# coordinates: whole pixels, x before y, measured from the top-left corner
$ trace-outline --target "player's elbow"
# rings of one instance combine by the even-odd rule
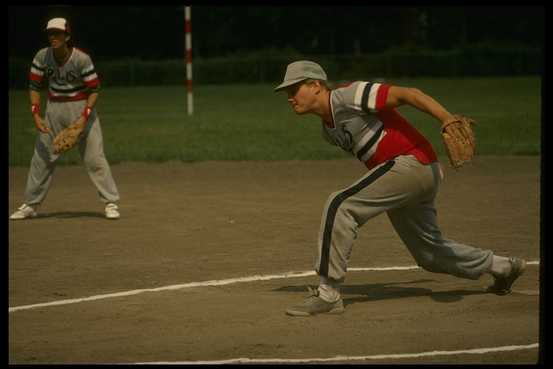
[[[409,88],[408,89],[409,95],[410,95],[415,98],[421,96],[425,95],[420,89],[411,87]]]

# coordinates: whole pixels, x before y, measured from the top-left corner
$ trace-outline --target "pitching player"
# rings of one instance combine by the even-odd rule
[[[44,200],[50,186],[58,155],[53,152],[53,140],[58,133],[69,125],[75,122],[86,126],[83,137],[79,143],[79,151],[90,178],[96,187],[101,200],[105,205],[105,216],[109,219],[116,219],[120,217],[117,204],[119,194],[111,173],[110,167],[104,155],[102,131],[95,105],[97,100],[100,83],[90,56],[73,46],[71,31],[66,18],[53,18],[47,22],[46,32],[50,46],[39,50],[33,60],[29,76],[31,110],[38,133],[33,156],[31,162],[24,195],[24,204],[9,217],[13,220],[26,219],[37,216],[37,208]],[[40,91],[47,80],[48,84],[48,99],[44,119],[41,116],[40,102],[41,98]]]
[[[478,248],[444,238],[437,224],[434,203],[443,174],[432,145],[395,108],[407,104],[445,123],[453,116],[440,103],[417,89],[364,81],[359,81],[334,89],[328,87],[326,73],[320,65],[311,61],[298,61],[288,65],[284,80],[274,91],[286,91],[289,103],[296,114],[315,114],[321,118],[322,135],[330,144],[338,146],[365,164],[367,172],[351,186],[331,194],[324,208],[320,229],[315,268],[320,280],[317,290],[309,289],[310,295],[304,302],[286,309],[287,315],[306,316],[322,313],[342,313],[344,309],[339,287],[344,280],[353,244],[360,227],[373,217],[386,212],[394,228],[420,267],[430,272],[447,273],[458,277],[476,280],[486,272],[494,276],[494,282],[487,291],[501,295],[509,293],[513,283],[524,271],[526,262],[520,258],[496,256],[492,251]]]

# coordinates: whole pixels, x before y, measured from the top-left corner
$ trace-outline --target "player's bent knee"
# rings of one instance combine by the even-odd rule
[[[418,257],[416,260],[418,265],[423,269],[429,272],[439,273],[443,273],[444,271],[442,266],[437,262],[435,258],[431,257],[432,258],[424,258]]]

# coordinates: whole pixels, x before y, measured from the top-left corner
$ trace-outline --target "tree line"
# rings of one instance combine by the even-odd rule
[[[401,48],[405,49],[448,50],[472,44],[543,47],[545,6],[301,6],[251,6],[192,5],[192,39],[193,53],[196,57],[209,58],[266,50],[296,50],[304,54],[349,55],[372,53]],[[108,59],[124,58],[163,59],[178,58],[184,56],[184,10],[182,6],[9,6],[9,57],[30,58],[39,48],[48,45],[43,28],[50,17],[61,16],[67,17],[73,25],[75,45],[89,50],[97,57]]]

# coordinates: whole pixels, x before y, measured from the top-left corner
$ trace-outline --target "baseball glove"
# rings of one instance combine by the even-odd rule
[[[85,123],[84,125],[80,118],[78,121],[70,125],[60,132],[55,138],[53,142],[55,154],[60,154],[69,150],[77,144],[80,139],[85,127]]]
[[[476,122],[470,118],[456,114],[450,119],[442,124],[441,131],[442,137],[444,144],[451,166],[456,169],[460,168],[465,163],[471,161],[475,153],[475,136],[471,126]]]

